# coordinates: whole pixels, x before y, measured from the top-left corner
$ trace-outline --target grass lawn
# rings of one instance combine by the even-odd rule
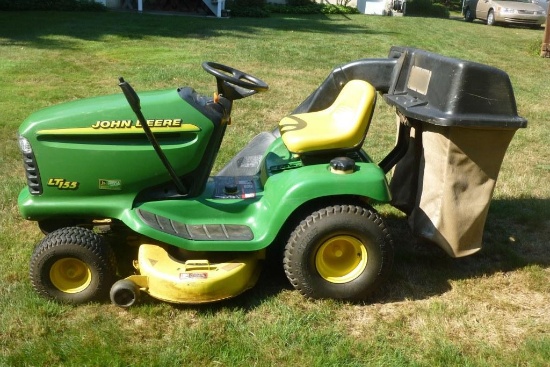
[[[370,366],[549,366],[550,361],[550,135],[548,109],[550,98],[550,60],[538,57],[543,31],[511,27],[490,27],[453,18],[447,20],[403,17],[345,16],[275,16],[265,19],[212,19],[113,12],[101,13],[0,12],[0,250],[0,366]],[[18,125],[30,112],[57,103],[96,95],[120,93],[116,80],[121,74],[139,91],[188,85],[207,95],[215,91],[214,79],[199,67],[206,60],[227,64],[262,78],[270,85],[270,91],[235,103],[232,121],[220,154],[218,168],[257,133],[271,128],[318,86],[335,66],[360,58],[386,57],[391,45],[414,46],[449,56],[490,64],[509,72],[517,99],[519,114],[529,120],[528,128],[517,131],[504,160],[485,229],[483,250],[471,257],[453,260],[436,248],[413,246],[404,218],[394,210],[380,206],[393,235],[396,249],[394,268],[388,282],[365,304],[306,300],[290,287],[278,266],[269,266],[254,289],[228,302],[202,306],[178,306],[152,301],[123,311],[107,302],[73,306],[43,300],[33,292],[28,277],[28,264],[33,247],[43,236],[34,223],[24,221],[18,214],[16,198],[25,181],[15,135]],[[365,148],[378,161],[393,145],[395,124],[392,110],[379,99]]]

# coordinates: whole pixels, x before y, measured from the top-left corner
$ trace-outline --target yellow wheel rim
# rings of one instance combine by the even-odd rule
[[[84,262],[75,258],[66,258],[55,261],[50,270],[50,279],[53,285],[62,292],[69,293],[77,293],[84,290],[90,285],[92,277],[90,267]]]
[[[324,279],[332,283],[344,283],[349,282],[355,279],[363,272],[367,265],[367,250],[363,243],[354,237],[346,235],[340,235],[332,238],[324,242],[320,247],[315,256],[315,264],[318,272]]]

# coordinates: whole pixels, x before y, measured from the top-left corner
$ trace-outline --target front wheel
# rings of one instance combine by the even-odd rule
[[[356,301],[365,299],[374,291],[389,272],[393,257],[393,250],[390,236],[380,216],[371,208],[349,205],[335,205],[316,211],[301,222],[292,234],[285,248],[284,259],[285,272],[292,285],[303,295],[310,298],[330,298]]]
[[[493,10],[490,10],[487,16],[487,25],[492,26],[496,24],[494,12]]]
[[[116,272],[115,258],[112,249],[103,241],[102,237],[90,230],[79,227],[65,227],[48,234],[36,247],[31,258],[30,267],[30,277],[34,289],[43,296],[63,302],[78,304],[102,299],[106,297],[115,278]]]

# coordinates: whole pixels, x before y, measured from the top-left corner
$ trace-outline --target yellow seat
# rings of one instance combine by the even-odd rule
[[[343,88],[331,106],[324,110],[320,111],[290,115],[282,119],[279,124],[282,140],[291,153],[304,154],[335,150],[352,150],[359,149],[363,142],[369,126],[376,100],[376,90],[370,83],[360,80],[351,80]]]

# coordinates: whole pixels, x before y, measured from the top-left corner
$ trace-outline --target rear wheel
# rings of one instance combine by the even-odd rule
[[[36,291],[43,296],[60,301],[75,304],[104,299],[107,295],[116,275],[116,264],[112,250],[103,240],[101,236],[88,229],[77,227],[66,227],[55,231],[49,234],[37,245],[31,258],[30,267],[30,276],[32,284]]]
[[[351,300],[364,300],[374,291],[390,270],[393,254],[392,243],[388,232],[381,218],[373,209],[350,205],[336,205],[314,212],[299,224],[291,236],[286,246],[284,256],[284,266],[287,277],[295,288],[306,297],[315,298],[329,298]]]

